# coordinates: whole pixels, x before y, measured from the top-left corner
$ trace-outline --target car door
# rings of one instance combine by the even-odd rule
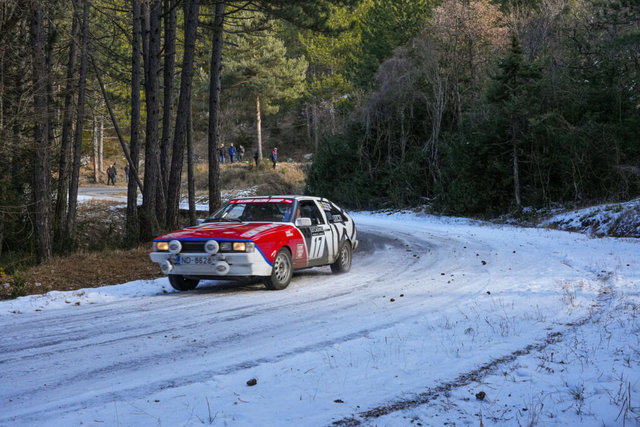
[[[300,200],[298,203],[299,215],[303,218],[309,218],[312,224],[308,226],[298,226],[304,238],[307,250],[307,261],[309,266],[325,265],[329,262],[330,255],[329,246],[331,237],[330,228],[323,212],[314,200]]]

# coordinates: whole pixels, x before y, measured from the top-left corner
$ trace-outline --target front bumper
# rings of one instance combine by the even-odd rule
[[[187,253],[173,254],[166,252],[150,252],[150,259],[160,265],[163,273],[188,276],[232,277],[261,276],[267,276],[271,275],[272,267],[258,251],[247,253],[218,253],[214,255],[209,255],[201,253]],[[188,257],[202,257],[207,258],[207,263],[197,264],[185,264],[181,261]]]

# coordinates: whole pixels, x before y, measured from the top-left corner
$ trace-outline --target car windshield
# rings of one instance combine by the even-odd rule
[[[205,222],[289,222],[291,219],[291,212],[293,203],[290,199],[286,201],[260,201],[256,202],[232,201],[222,207],[211,215]]]

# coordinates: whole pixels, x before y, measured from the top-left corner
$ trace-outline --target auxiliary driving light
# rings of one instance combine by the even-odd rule
[[[173,254],[178,254],[182,250],[182,246],[180,242],[177,240],[171,240],[169,243],[169,252]]]
[[[219,245],[217,241],[213,240],[210,240],[205,243],[204,248],[206,252],[212,255],[216,254],[219,250]]]
[[[164,274],[168,275],[173,269],[173,267],[172,263],[167,260],[164,261],[160,263],[161,270]]]
[[[220,275],[225,275],[230,271],[230,267],[229,264],[223,261],[220,261],[216,263],[214,268],[215,268],[216,273]]]

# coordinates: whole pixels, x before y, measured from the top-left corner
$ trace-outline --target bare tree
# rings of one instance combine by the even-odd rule
[[[220,110],[220,97],[221,81],[222,59],[222,46],[226,2],[223,0],[216,2],[212,45],[210,75],[209,118],[208,138],[209,188],[209,211],[212,212],[221,205],[220,186],[219,178],[220,172],[219,160],[217,152],[219,137],[219,128],[218,117]]]
[[[175,70],[176,40],[176,12],[177,6],[175,0],[165,0],[164,5],[164,55],[163,78],[164,90],[163,107],[162,130],[162,136],[160,148],[160,157],[161,165],[160,172],[163,183],[163,188],[166,193],[164,197],[168,198],[170,145],[171,141],[172,122],[174,95],[173,97],[174,87],[173,81]]]
[[[69,56],[66,77],[64,97],[64,104],[62,126],[62,133],[60,149],[57,196],[55,207],[53,227],[54,227],[54,241],[62,245],[65,239],[66,229],[66,221],[68,201],[68,193],[70,173],[70,165],[72,142],[72,124],[74,113],[74,95],[77,84],[75,76],[77,65],[77,45],[79,44],[80,32],[80,25],[79,8],[74,6],[74,12],[72,18],[72,26],[71,37],[69,43]]]
[[[78,191],[82,144],[82,138],[84,118],[84,113],[86,86],[87,65],[88,55],[87,51],[89,32],[89,16],[90,0],[83,0],[83,13],[81,34],[82,34],[80,61],[80,72],[78,90],[78,104],[76,118],[76,126],[74,140],[74,151],[72,173],[69,189],[69,206],[67,214],[67,227],[68,233],[67,237],[73,240],[75,237],[75,229]]]
[[[141,66],[140,59],[141,61],[142,23],[141,8],[139,0],[133,0],[132,5],[132,66],[131,89],[131,115],[130,138],[130,152],[129,173],[127,197],[127,209],[126,220],[127,240],[132,244],[139,242],[139,230],[137,204],[137,189],[134,174],[137,176],[139,149],[139,131],[141,119],[140,104],[140,99],[141,81],[140,76]]]
[[[191,107],[191,90],[193,75],[193,68],[200,2],[199,0],[191,0],[186,3],[187,15],[185,23],[185,46],[182,67],[179,100],[173,142],[173,148],[167,200],[166,222],[169,228],[176,228],[178,224],[181,180],[184,155],[184,142],[188,130],[187,126]]]
[[[187,142],[187,155],[188,187],[189,221],[191,226],[195,226],[197,223],[196,213],[195,186],[194,159],[193,148],[194,139],[193,124],[192,110],[191,106],[188,110]]]
[[[50,188],[51,146],[48,138],[49,134],[49,115],[47,86],[48,82],[48,68],[46,64],[46,37],[44,25],[44,6],[40,1],[34,0],[31,4],[31,21],[30,25],[31,31],[33,87],[35,136],[34,141],[34,193],[36,256],[38,263],[46,262],[52,255],[50,198]]]
[[[147,40],[142,44],[147,47],[144,57],[146,107],[147,115],[145,149],[145,163],[143,199],[140,221],[140,232],[142,241],[150,240],[158,234],[160,226],[158,220],[159,212],[165,213],[161,208],[157,195],[163,193],[157,189],[161,182],[159,174],[160,162],[158,138],[159,110],[159,96],[158,71],[160,67],[160,48],[161,18],[162,6],[160,0],[149,0],[148,5],[144,3],[144,11],[145,29],[143,37]]]

